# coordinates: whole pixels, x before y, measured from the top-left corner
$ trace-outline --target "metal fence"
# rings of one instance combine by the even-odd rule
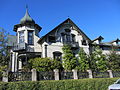
[[[82,72],[80,71],[76,74],[78,74],[78,79],[89,78],[89,76],[88,72]]]
[[[77,79],[90,78],[89,76],[92,75],[93,78],[110,78],[110,73],[106,71],[107,72],[92,72],[91,74],[88,72],[74,71],[76,72],[72,71],[61,71],[57,72],[57,75],[56,72],[50,71],[46,71],[42,72],[44,71],[41,71],[37,72],[37,76],[35,73],[36,72],[9,72],[8,74],[8,81],[12,81],[10,82],[15,81],[32,81],[34,76],[35,77],[37,78],[35,79],[39,81],[42,80],[55,80],[55,77],[58,77],[58,80],[71,79],[76,79],[77,76]],[[111,72],[114,78],[115,77],[120,77],[120,70],[119,72],[117,71],[118,72],[112,71],[114,72]],[[3,76],[3,74],[4,73],[0,72],[0,81],[2,81],[2,77],[7,77],[7,76]],[[74,76],[73,74],[74,72]]]
[[[60,78],[61,80],[66,79],[73,79],[73,72],[71,71],[61,71],[60,74]]]
[[[31,81],[32,79],[32,72],[9,72],[8,77],[8,81]]]
[[[120,77],[120,71],[113,71],[113,77]]]
[[[41,71],[37,72],[37,78],[38,82],[40,80],[54,80],[54,72],[52,71]]]
[[[93,72],[93,78],[109,78],[109,73],[107,72]]]

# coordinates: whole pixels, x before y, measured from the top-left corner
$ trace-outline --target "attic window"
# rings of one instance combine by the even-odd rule
[[[68,29],[65,29],[66,32],[70,32],[72,30]]]
[[[82,45],[86,45],[85,46],[87,45],[86,40],[82,40]]]
[[[50,36],[48,37],[49,41],[50,42],[55,43],[55,36]]]

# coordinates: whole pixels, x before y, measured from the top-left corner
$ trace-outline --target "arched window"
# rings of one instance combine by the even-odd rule
[[[58,51],[54,51],[56,52],[53,52],[53,58],[56,60],[61,61],[62,57],[62,53]]]

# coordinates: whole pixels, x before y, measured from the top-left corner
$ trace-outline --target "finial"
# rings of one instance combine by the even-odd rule
[[[26,3],[26,10],[28,13],[28,5]]]
[[[28,5],[26,3],[26,9],[28,9]]]

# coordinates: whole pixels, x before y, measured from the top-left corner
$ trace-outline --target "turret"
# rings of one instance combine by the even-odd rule
[[[37,43],[36,43],[39,39],[39,33],[41,29],[41,27],[37,24],[35,22],[30,16],[29,11],[28,13],[28,8],[26,8],[26,12],[24,16],[20,21],[20,24],[15,25],[14,28],[15,33],[16,31],[17,39],[17,46],[14,47],[14,50],[18,50],[17,51],[22,49],[26,49],[26,45],[29,46],[27,45],[31,46],[29,45],[34,46],[36,46]]]

